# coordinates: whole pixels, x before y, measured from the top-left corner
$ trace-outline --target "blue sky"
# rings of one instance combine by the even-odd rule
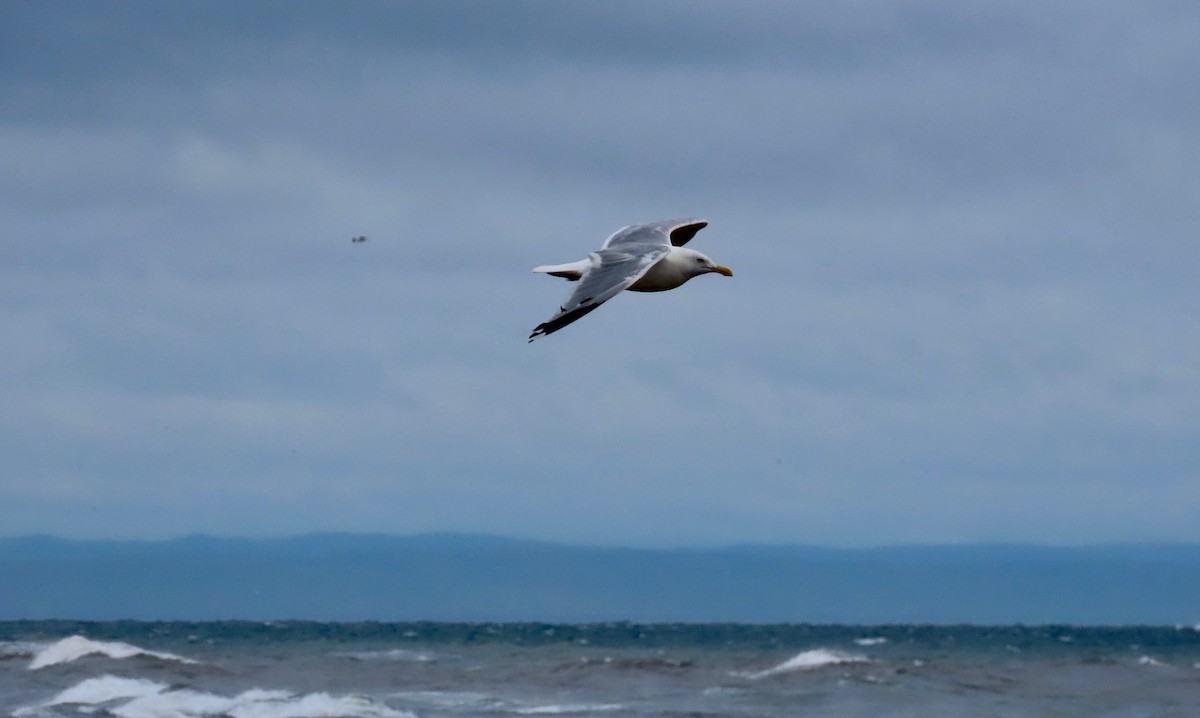
[[[164,3],[4,2],[0,17],[0,533],[153,539],[196,532],[260,536],[322,531],[472,531],[584,543],[656,546],[778,542],[856,546],[894,543],[1200,541],[1200,171],[1200,6],[1182,2],[947,2],[709,3]],[[577,260],[623,224],[695,215],[711,222],[691,245],[734,269],[734,278],[702,277],[671,293],[622,295],[568,329],[530,345],[525,337],[564,300],[570,285],[529,271],[534,265]]]

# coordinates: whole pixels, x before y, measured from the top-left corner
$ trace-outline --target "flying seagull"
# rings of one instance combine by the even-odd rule
[[[529,338],[530,342],[560,329],[579,319],[625,289],[647,292],[664,291],[678,287],[693,277],[709,273],[733,276],[729,268],[716,264],[702,253],[682,247],[709,223],[699,219],[686,219],[627,226],[613,233],[597,251],[589,253],[588,258],[568,264],[538,266],[532,270],[580,283],[554,316],[534,329]]]
[[[362,243],[367,240],[367,236],[356,236],[351,239],[352,243]]]

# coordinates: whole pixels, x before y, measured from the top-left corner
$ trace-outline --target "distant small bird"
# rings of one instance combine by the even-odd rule
[[[705,220],[692,219],[657,222],[624,227],[609,237],[598,251],[589,253],[588,258],[574,263],[534,267],[533,271],[577,281],[579,285],[555,315],[535,328],[529,337],[531,341],[554,332],[579,319],[625,289],[645,292],[664,291],[678,287],[693,277],[710,273],[732,276],[730,268],[716,264],[702,253],[682,247],[707,225]]]
[[[362,243],[367,240],[367,236],[356,236],[351,239],[352,243]]]

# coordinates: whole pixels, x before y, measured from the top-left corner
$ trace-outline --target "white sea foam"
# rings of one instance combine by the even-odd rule
[[[1143,655],[1137,660],[1138,665],[1158,667],[1164,667],[1169,665],[1147,655]]]
[[[86,680],[64,691],[42,704],[21,708],[12,714],[16,718],[33,718],[46,713],[45,709],[65,705],[78,705],[81,713],[93,713],[102,708],[106,714],[120,718],[201,718],[226,715],[230,718],[416,718],[412,713],[397,710],[360,696],[335,696],[325,693],[297,695],[287,691],[254,689],[229,697],[189,689],[169,690],[167,685],[146,680],[105,676]]]
[[[497,705],[500,701],[483,693],[475,692],[417,690],[399,692],[388,694],[407,703],[415,703],[426,707],[449,708],[460,708],[470,706]]]
[[[204,716],[224,715],[233,718],[413,718],[413,714],[396,710],[359,696],[335,696],[325,693],[315,693],[298,696],[285,692],[253,690],[231,698],[188,690],[181,690],[143,697],[108,711],[119,718],[200,718]]]
[[[860,646],[869,646],[880,645],[886,643],[888,639],[884,637],[866,637],[860,638],[854,640],[855,643]]]
[[[68,663],[89,655],[103,655],[116,659],[123,659],[139,656],[148,656],[163,660],[168,660],[186,663],[196,662],[177,655],[147,650],[127,643],[94,641],[75,634],[43,648],[34,656],[29,666],[29,670],[36,670],[51,666]]]
[[[187,716],[204,716],[229,715],[235,700],[187,689],[167,692],[158,692],[138,697],[121,705],[109,707],[106,712],[119,718],[183,718]]]
[[[134,699],[159,693],[168,687],[164,684],[142,679],[133,679],[107,675],[87,679],[61,692],[49,700],[39,705],[20,708],[12,714],[18,718],[42,714],[42,709],[62,705],[97,706],[114,701]]]
[[[549,704],[515,709],[515,713],[522,715],[562,715],[585,714],[620,710],[625,707],[621,704]]]
[[[818,669],[827,666],[866,663],[870,662],[866,656],[819,648],[803,652],[778,665],[762,671],[737,674],[743,677],[756,680],[780,674]]]

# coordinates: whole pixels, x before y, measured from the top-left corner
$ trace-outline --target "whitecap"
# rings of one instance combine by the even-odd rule
[[[265,691],[255,689],[231,698],[189,690],[181,690],[142,697],[108,711],[118,718],[161,718],[166,715],[175,718],[199,718],[203,716],[223,715],[235,718],[414,718],[411,713],[399,711],[358,696],[335,696],[325,693],[315,693],[299,696],[283,691]]]
[[[1142,655],[1137,662],[1138,665],[1158,667],[1166,667],[1168,664],[1162,662],[1148,655]]]
[[[483,693],[464,691],[415,690],[392,693],[388,695],[407,703],[414,703],[425,707],[448,708],[460,708],[472,706],[493,706],[498,705],[500,701]]]
[[[141,696],[121,705],[107,708],[106,712],[118,718],[186,718],[192,716],[205,716],[228,715],[235,701],[217,695],[188,689],[153,693]]]
[[[279,701],[286,700],[292,697],[294,693],[284,690],[273,690],[251,689],[240,694],[237,699],[245,701]]]
[[[416,718],[413,713],[393,709],[360,696],[335,696],[325,693],[314,693],[280,700],[266,699],[245,693],[235,698],[235,705],[225,713],[234,718]]]
[[[75,661],[85,656],[98,654],[117,659],[123,659],[138,656],[148,656],[163,660],[168,660],[186,663],[196,662],[173,654],[147,650],[128,643],[95,641],[76,635],[61,640],[43,648],[35,655],[27,669],[34,670]]]
[[[762,671],[736,674],[749,679],[756,680],[779,674],[818,669],[827,666],[866,663],[870,662],[866,656],[819,648],[800,653],[784,662],[771,668]]]
[[[64,705],[97,706],[114,701],[135,699],[159,693],[166,689],[167,685],[148,680],[125,678],[109,675],[90,678],[62,691],[49,700],[39,705],[23,707],[12,713],[16,718],[41,714],[41,709]]]
[[[885,643],[889,640],[884,637],[862,637],[854,640],[854,643],[860,646],[869,646],[880,645]]]
[[[230,718],[416,718],[411,712],[397,710],[364,697],[351,695],[337,696],[322,692],[298,695],[288,691],[252,689],[231,697],[189,689],[170,690],[168,685],[146,680],[104,676],[88,679],[63,691],[45,703],[18,709],[12,715],[16,718],[34,718],[45,713],[46,708],[64,705],[79,705],[83,713],[93,713],[102,707],[104,714],[120,718],[201,718],[226,715]]]
[[[549,704],[515,709],[515,713],[522,715],[561,715],[582,714],[620,710],[625,707],[621,704]]]

